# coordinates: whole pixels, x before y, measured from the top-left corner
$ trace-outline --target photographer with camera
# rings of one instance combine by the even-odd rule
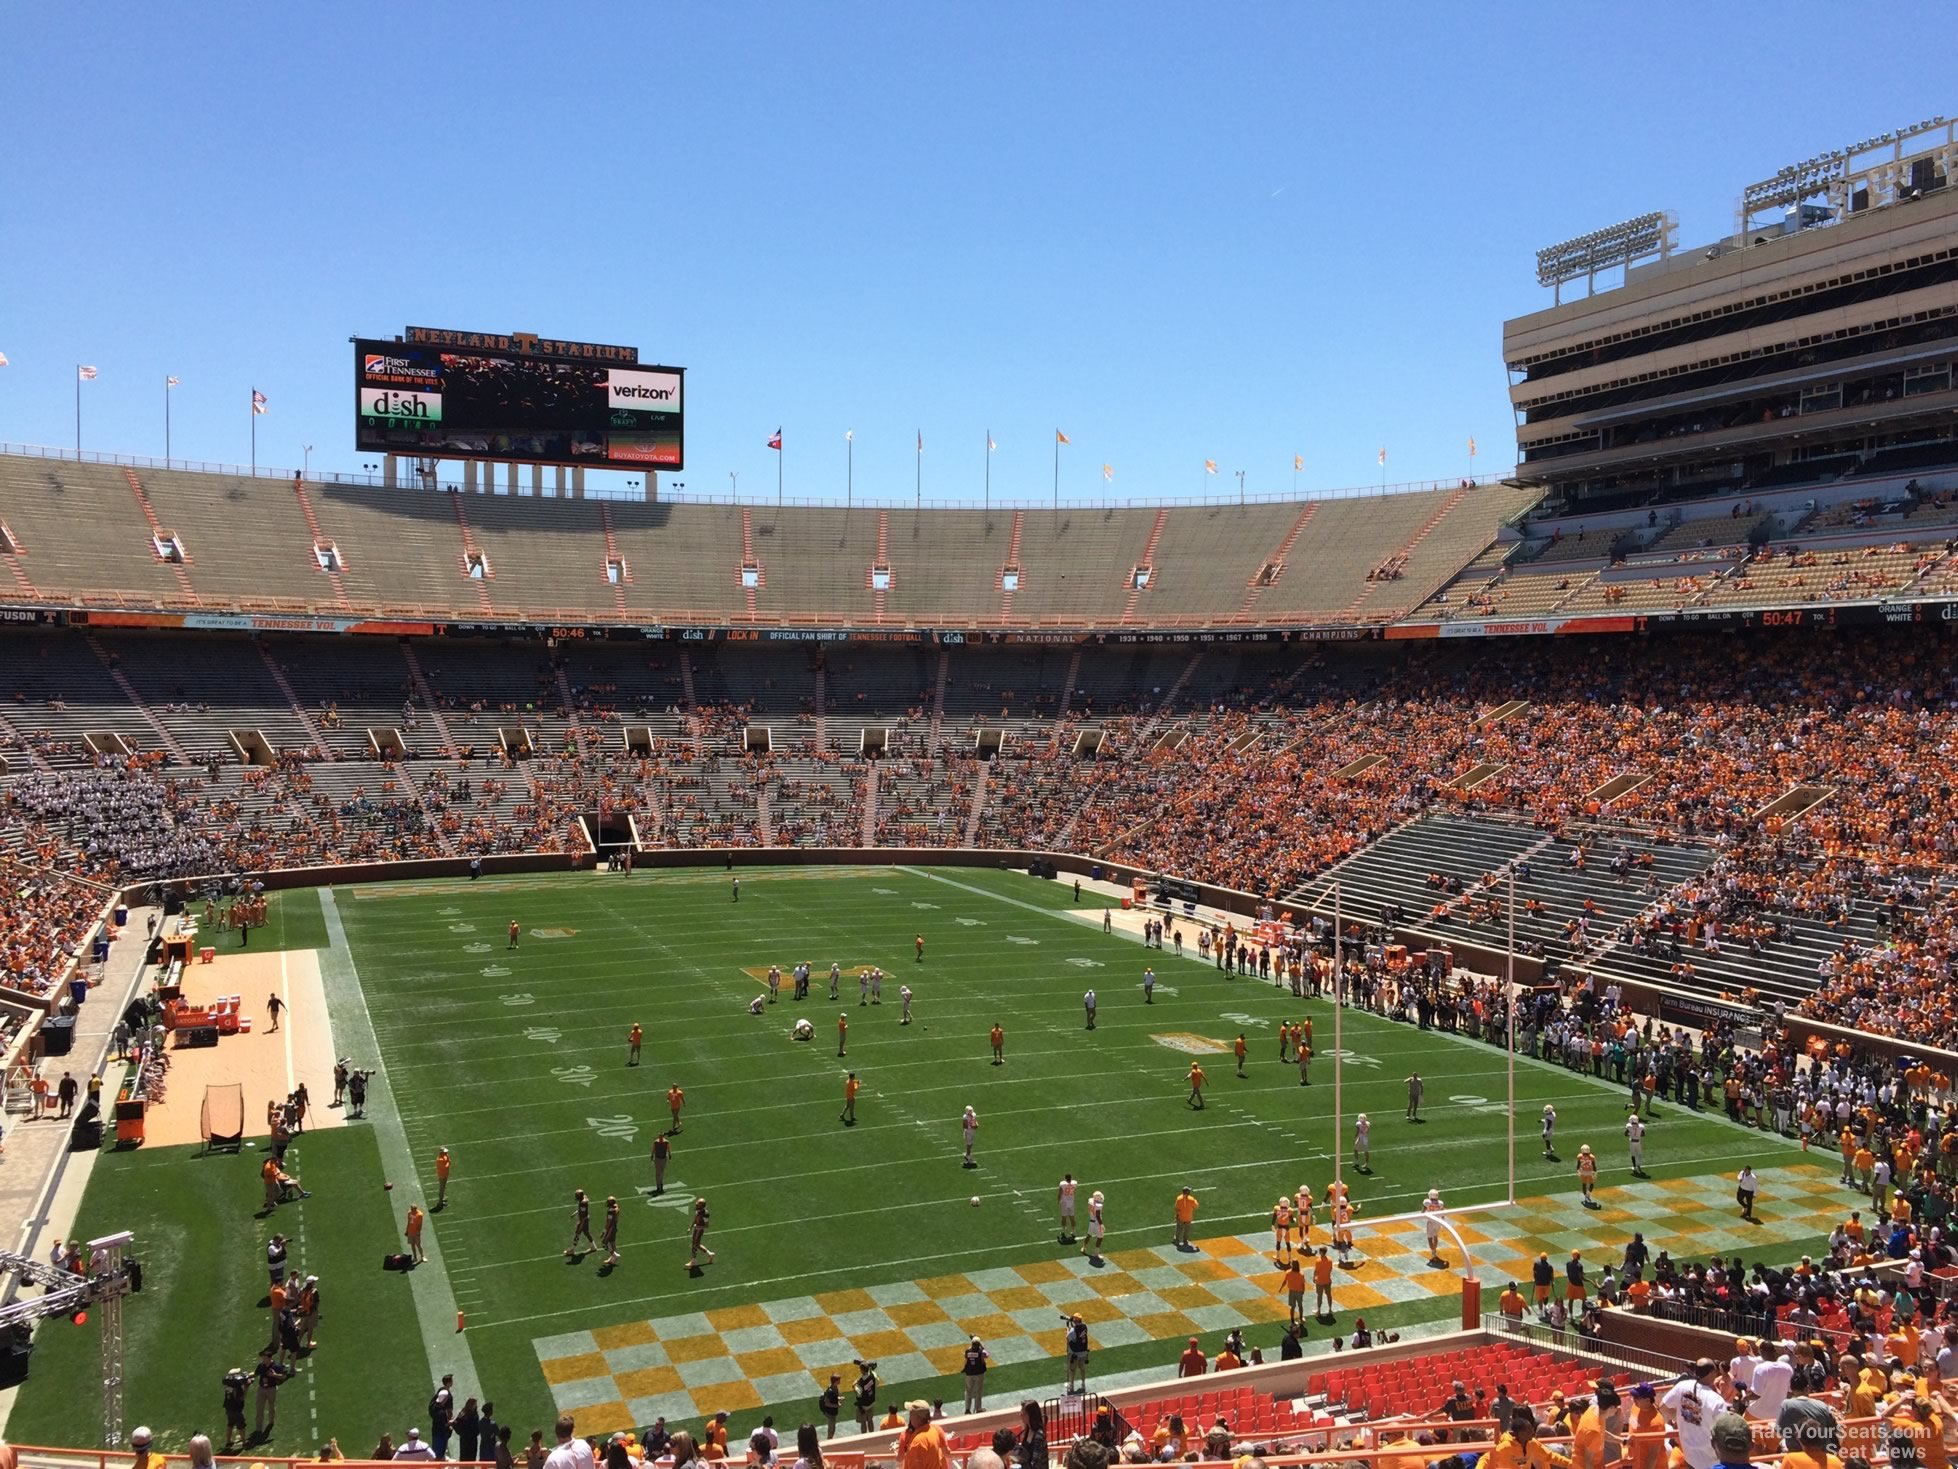
[[[877,1362],[860,1359],[852,1359],[859,1370],[853,1389],[857,1425],[860,1432],[871,1432],[874,1426],[874,1413],[881,1386],[876,1373]]]

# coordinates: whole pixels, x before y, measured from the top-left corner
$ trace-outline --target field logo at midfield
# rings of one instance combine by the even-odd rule
[[[1226,1054],[1230,1048],[1224,1041],[1191,1033],[1181,1032],[1152,1034],[1151,1039],[1158,1044],[1170,1049],[1192,1055]]]
[[[575,936],[578,930],[569,928],[553,927],[551,928],[533,928],[527,931],[531,937],[544,940],[568,938]]]

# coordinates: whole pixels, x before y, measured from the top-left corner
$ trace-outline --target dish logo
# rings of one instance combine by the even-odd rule
[[[362,400],[362,413],[369,417],[404,425],[439,424],[442,418],[442,399],[441,394],[387,389],[366,391]]]
[[[607,373],[607,407],[613,409],[678,413],[681,409],[681,379],[679,374],[635,371],[614,370]]]

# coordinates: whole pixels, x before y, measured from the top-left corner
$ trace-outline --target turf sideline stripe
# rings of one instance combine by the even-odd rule
[[[391,1090],[385,1058],[376,1039],[363,990],[331,888],[318,891],[329,944],[319,959],[337,1051],[349,1056],[372,1055],[377,1087],[370,1086],[365,1109],[379,1147],[385,1176],[412,1181],[419,1191],[419,1177]],[[460,1396],[482,1395],[468,1338],[454,1329],[458,1308],[453,1287],[443,1262],[438,1232],[432,1214],[424,1224],[426,1262],[410,1271],[410,1284],[431,1378],[439,1378],[445,1370],[455,1373]]]

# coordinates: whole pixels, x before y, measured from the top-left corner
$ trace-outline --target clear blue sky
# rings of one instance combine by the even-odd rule
[[[1378,482],[1381,444],[1392,481],[1460,476],[1473,433],[1486,471],[1513,460],[1499,323],[1549,301],[1532,279],[1535,248],[1652,208],[1676,208],[1685,247],[1725,233],[1742,186],[1806,155],[1954,108],[1958,90],[1910,58],[1944,32],[1948,12],[1931,5],[1886,6],[1880,41],[1839,5],[1232,6],[1145,4],[260,4],[9,6],[0,25],[7,136],[0,184],[0,440],[72,444],[75,363],[101,369],[83,391],[86,448],[161,455],[163,377],[175,373],[175,454],[244,463],[251,385],[268,394],[258,462],[354,470],[349,337],[420,324],[628,343],[689,373],[688,489],[773,494],[772,430],[784,427],[789,495],[842,497],[845,428],[855,428],[857,493],[908,498],[921,429],[927,500],[977,498],[991,428],[995,497],[1047,497],[1055,427],[1066,429],[1062,491],[1132,498],[1174,497],[1290,488],[1293,453],[1305,456],[1304,490]]]

